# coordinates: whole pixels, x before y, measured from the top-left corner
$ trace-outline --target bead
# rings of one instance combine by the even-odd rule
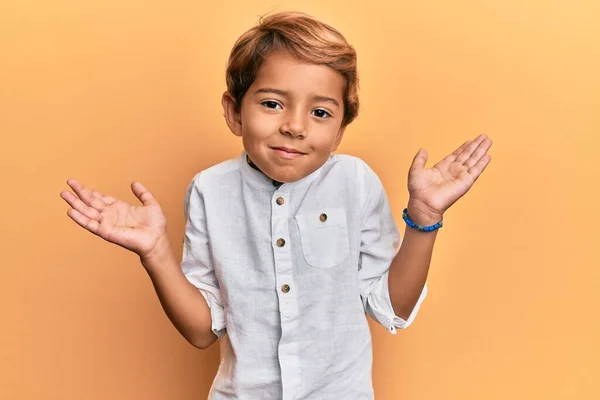
[[[435,230],[438,229],[443,226],[443,219],[435,224],[430,226],[425,227],[415,223],[415,222],[411,221],[408,215],[408,211],[406,207],[403,211],[402,219],[403,217],[403,219],[409,227],[416,229],[422,232],[430,232]]]

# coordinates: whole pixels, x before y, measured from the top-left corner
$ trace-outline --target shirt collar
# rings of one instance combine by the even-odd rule
[[[259,187],[271,190],[282,190],[287,191],[309,185],[320,173],[323,166],[322,166],[312,173],[301,179],[293,182],[283,183],[273,180],[262,172],[248,157],[247,152],[243,151],[239,159],[243,179]]]

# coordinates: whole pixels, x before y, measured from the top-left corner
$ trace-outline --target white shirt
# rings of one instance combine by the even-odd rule
[[[394,315],[388,291],[388,269],[400,246],[401,239],[380,180],[364,161],[347,155],[332,155],[321,168],[301,180],[276,186],[272,180],[249,165],[244,152],[240,157],[218,164],[197,174],[189,186],[185,199],[186,227],[182,264],[182,269],[188,280],[200,290],[210,307],[213,331],[220,337],[222,359],[208,399],[359,400],[374,398],[371,376],[372,358],[372,343],[365,312],[393,333],[411,324],[427,292],[426,284],[417,304],[406,321]]]

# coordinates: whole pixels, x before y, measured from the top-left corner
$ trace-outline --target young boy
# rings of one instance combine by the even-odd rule
[[[194,346],[204,349],[221,337],[222,361],[210,393],[210,399],[372,399],[372,346],[366,313],[392,333],[411,324],[427,292],[426,281],[435,238],[445,210],[467,191],[491,160],[487,152],[492,142],[483,135],[466,143],[430,169],[426,169],[427,152],[419,150],[409,170],[408,186],[410,198],[403,216],[408,226],[401,241],[382,183],[365,162],[350,156],[333,154],[358,111],[356,53],[340,33],[333,28],[300,12],[270,15],[240,37],[232,50],[227,70],[227,89],[222,98],[225,121],[232,132],[243,139],[243,155],[199,172],[188,187],[185,203],[186,228],[182,263],[178,263],[169,242],[164,214],[153,195],[137,181],[131,189],[144,205],[133,206],[82,186],[75,180],[67,181],[76,194],[64,190],[61,195],[72,207],[67,214],[82,227],[103,238],[137,253],[151,278],[165,312],[182,335]]]

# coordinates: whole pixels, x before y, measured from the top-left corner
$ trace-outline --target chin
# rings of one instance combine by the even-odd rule
[[[309,174],[307,174],[300,168],[288,166],[289,167],[276,166],[272,166],[266,175],[272,179],[284,183],[291,183],[300,180]]]
[[[269,177],[274,180],[279,182],[286,183],[291,183],[299,180],[302,179],[302,176],[292,176],[288,174],[269,174]]]

